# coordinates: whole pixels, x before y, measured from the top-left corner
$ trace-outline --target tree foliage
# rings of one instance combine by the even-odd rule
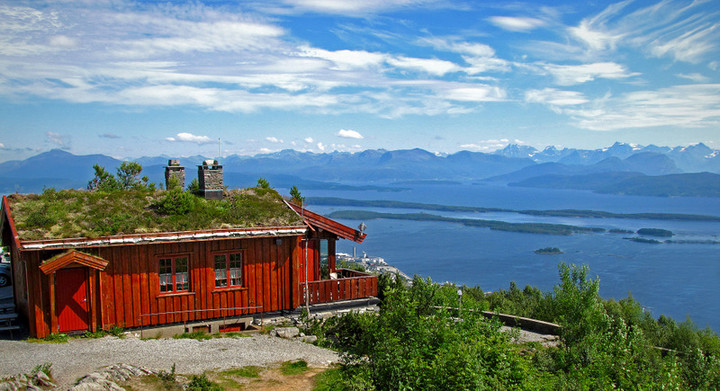
[[[94,173],[94,177],[88,183],[87,188],[88,190],[109,192],[119,190],[146,190],[150,191],[155,190],[155,184],[149,182],[149,178],[145,176],[140,179],[140,174],[142,171],[142,167],[139,163],[124,161],[117,169],[116,175],[111,174],[103,167],[97,164],[93,165]]]
[[[521,291],[513,282],[509,290],[486,294],[478,287],[463,287],[462,309],[460,308],[455,284],[436,284],[416,276],[409,288],[388,277],[379,278],[382,302],[379,314],[350,314],[328,320],[321,326],[315,325],[315,331],[321,335],[320,342],[345,352],[338,389],[354,390],[365,389],[388,390],[417,389],[480,389],[585,390],[612,389],[720,389],[720,339],[711,329],[699,330],[688,320],[679,324],[664,316],[656,320],[631,297],[618,301],[602,299],[599,295],[599,280],[588,278],[588,267],[559,264],[560,283],[548,294],[530,286]],[[500,331],[499,325],[481,316],[479,311],[488,308],[501,312],[538,318],[562,324],[559,346],[549,348],[533,345],[526,347],[511,345],[511,335]]]
[[[304,203],[305,199],[306,198],[302,196],[300,192],[296,186],[292,186],[290,190],[291,201],[297,205],[302,206]]]

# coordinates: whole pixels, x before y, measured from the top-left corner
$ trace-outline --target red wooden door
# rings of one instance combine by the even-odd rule
[[[61,269],[56,272],[56,297],[59,332],[65,332],[83,330],[88,330],[88,309],[86,279],[86,270],[83,268],[72,268],[68,269]]]

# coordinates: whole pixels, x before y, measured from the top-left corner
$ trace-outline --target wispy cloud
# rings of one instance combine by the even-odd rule
[[[480,140],[476,142],[472,143],[462,144],[458,146],[462,149],[477,152],[492,152],[506,147],[512,142],[508,139],[489,139],[485,140]],[[514,143],[518,144],[522,144],[523,142],[519,140],[515,140]]]
[[[612,62],[597,63],[574,65],[567,65],[545,64],[541,65],[542,68],[553,76],[557,84],[562,85],[571,85],[585,83],[599,78],[608,79],[623,79],[638,75],[638,73],[632,73],[627,70],[625,66]]]
[[[700,83],[705,83],[711,80],[710,79],[710,78],[699,73],[683,74],[681,74],[683,73],[675,75],[678,77]]]
[[[172,142],[186,142],[200,144],[198,145],[213,143],[216,141],[207,136],[200,136],[185,132],[181,132],[174,137],[168,137],[164,140]]]
[[[362,134],[361,135],[358,131],[347,129],[340,129],[337,134],[338,137],[356,139],[362,139],[364,138]]]
[[[580,108],[569,108],[563,111],[570,115],[577,121],[577,125],[582,128],[599,131],[638,128],[675,126],[686,128],[720,126],[720,84],[693,84],[676,86],[654,90],[632,92],[615,97],[607,96],[592,102]]]
[[[497,16],[493,16],[488,19],[492,24],[505,30],[517,32],[528,32],[539,27],[546,25],[546,22],[540,19],[528,17],[519,17]]]
[[[270,136],[271,137],[266,137],[265,140],[272,143],[283,143],[283,140],[276,137]]]
[[[599,51],[612,50],[621,45],[639,49],[654,57],[671,57],[678,61],[695,63],[708,58],[710,54],[717,51],[720,40],[720,27],[713,21],[717,14],[717,9],[709,12],[704,7],[706,2],[681,0],[680,1],[666,0],[649,6],[638,8],[631,12],[625,12],[634,3],[628,0],[608,6],[605,10],[597,15],[583,19],[579,25],[568,29],[569,33],[592,50]]]
[[[352,17],[360,17],[384,11],[428,5],[434,3],[442,3],[437,0],[364,0],[362,1],[352,0],[281,0],[290,10],[298,12],[308,11],[332,14],[339,14]]]
[[[70,146],[72,138],[70,135],[64,134],[49,131],[45,133],[47,141],[51,143],[54,146],[66,150],[70,149]]]
[[[525,101],[531,103],[538,103],[547,105],[557,112],[560,112],[560,108],[564,106],[570,106],[583,104],[589,101],[582,93],[575,91],[565,91],[552,88],[546,88],[541,90],[533,89],[525,92]]]
[[[120,136],[113,133],[104,133],[99,135],[100,138],[114,139],[118,139],[122,138]]]

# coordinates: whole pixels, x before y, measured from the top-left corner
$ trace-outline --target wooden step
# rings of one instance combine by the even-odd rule
[[[8,326],[0,326],[0,331],[6,331],[19,330],[20,328],[20,326],[18,325],[12,325]]]
[[[18,315],[16,315],[18,314],[13,312],[11,313],[0,313],[0,321],[16,319]]]
[[[15,307],[14,303],[12,302],[7,302],[3,303],[0,303],[0,313],[5,313],[14,311]]]

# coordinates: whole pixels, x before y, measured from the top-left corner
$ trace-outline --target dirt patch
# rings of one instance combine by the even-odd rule
[[[311,391],[315,384],[316,376],[326,370],[326,368],[309,368],[302,373],[294,375],[284,375],[279,365],[268,368],[251,367],[232,369],[219,372],[210,371],[205,373],[208,379],[219,385],[225,390],[286,391]],[[128,390],[167,391],[179,391],[183,389],[182,385],[191,382],[191,376],[176,375],[175,382],[163,380],[155,374],[148,376],[136,377],[118,385]]]

